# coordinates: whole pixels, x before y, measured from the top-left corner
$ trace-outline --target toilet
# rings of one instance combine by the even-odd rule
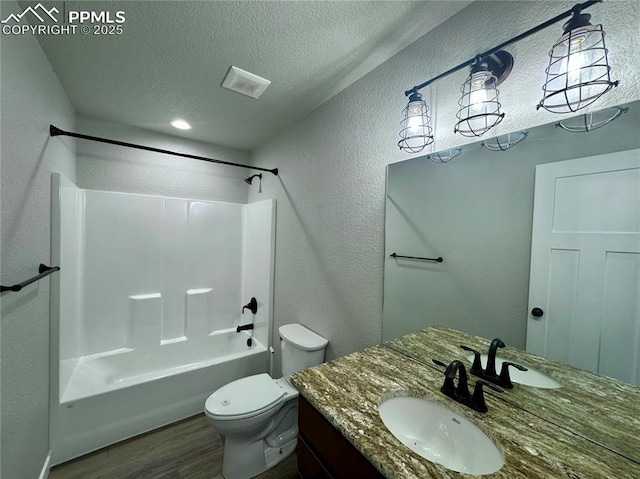
[[[273,379],[266,373],[259,374],[239,379],[223,386],[210,395],[205,403],[205,413],[214,427],[224,438],[223,475],[224,479],[249,479],[271,468],[293,453],[297,445],[298,421],[298,391],[289,383],[291,374],[323,362],[328,340],[299,324],[288,324],[279,327],[283,378]]]

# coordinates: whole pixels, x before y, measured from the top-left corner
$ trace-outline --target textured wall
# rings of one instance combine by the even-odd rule
[[[77,185],[81,188],[209,200],[247,203],[248,185],[242,180],[251,174],[249,170],[190,159],[82,140],[77,141]],[[249,152],[199,142],[176,136],[172,136],[120,124],[78,116],[77,129],[79,133],[143,145],[243,164],[249,163]]]
[[[50,122],[67,129],[74,129],[75,114],[36,39],[32,35],[14,36],[3,35],[1,47],[1,117],[2,135],[1,158],[1,284],[14,284],[37,274],[38,263],[50,263],[50,175],[54,170],[72,179],[75,175],[74,143],[68,139],[49,138],[48,129]],[[49,279],[45,279],[17,293],[4,293],[1,298],[1,449],[2,459],[0,476],[4,479],[38,478],[48,451],[49,343]],[[16,3],[2,1],[1,17],[22,11]]]
[[[274,315],[276,327],[287,322],[300,322],[329,339],[328,357],[333,358],[380,341],[382,323],[385,165],[408,158],[396,146],[405,90],[573,6],[574,2],[483,2],[474,3],[429,33],[313,112],[281,135],[254,152],[253,159],[256,165],[280,168],[281,176],[265,178],[262,196],[250,189],[250,201],[260,197],[274,197],[278,199]],[[558,120],[555,115],[534,110],[540,96],[549,48],[562,31],[560,25],[508,48],[516,62],[512,75],[499,89],[507,117],[495,134]],[[608,38],[615,78],[621,80],[621,86],[600,101],[597,107],[623,103],[640,97],[636,79],[640,71],[637,50],[638,46],[639,2],[610,1],[592,7],[589,12],[610,31]],[[452,134],[459,90],[466,72],[458,72],[423,92],[432,98],[437,149],[474,141]],[[515,327],[514,337],[524,337],[525,323],[524,318]],[[513,241],[527,242],[528,238],[518,238]]]

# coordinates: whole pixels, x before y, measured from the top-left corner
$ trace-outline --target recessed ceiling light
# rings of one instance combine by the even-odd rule
[[[180,119],[175,119],[170,122],[170,124],[174,127],[178,129],[184,130],[188,130],[192,128],[190,124],[184,120]]]

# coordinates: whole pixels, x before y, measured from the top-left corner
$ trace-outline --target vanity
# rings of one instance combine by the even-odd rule
[[[528,365],[559,382],[561,386],[553,389],[524,386],[516,382],[513,389],[500,393],[486,390],[485,399],[488,409],[486,413],[477,412],[445,396],[440,390],[444,381],[443,368],[430,362],[433,357],[446,363],[460,358],[468,370],[473,362],[465,357],[469,354],[459,348],[460,343],[486,353],[489,340],[444,327],[431,327],[305,370],[292,376],[292,381],[300,392],[298,470],[299,478],[375,478],[408,479],[470,477],[422,457],[402,444],[385,425],[379,411],[380,404],[394,397],[420,398],[433,404],[442,406],[452,414],[454,422],[468,421],[484,433],[500,453],[504,462],[500,468],[484,477],[509,479],[556,478],[639,478],[640,471],[640,388],[539,357],[509,347],[499,350],[499,356]],[[469,384],[471,391],[477,378],[469,375]]]

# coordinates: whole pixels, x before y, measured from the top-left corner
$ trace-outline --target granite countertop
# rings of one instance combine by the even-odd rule
[[[492,439],[502,453],[505,463],[499,471],[482,477],[494,479],[577,478],[593,479],[600,478],[635,479],[640,477],[640,466],[567,430],[556,426],[490,395],[485,396],[489,412],[478,413],[455,402],[440,392],[443,374],[385,346],[375,346],[299,372],[292,376],[292,382],[306,399],[388,479],[458,478],[471,476],[452,471],[429,461],[414,453],[397,440],[385,427],[377,411],[377,406],[387,398],[405,395],[423,398],[443,405],[468,419]]]
[[[547,359],[508,346],[498,350],[498,356],[530,366],[552,377],[562,384],[558,389],[535,388],[514,384],[514,388],[501,394],[495,393],[499,398],[604,446],[640,463],[640,387],[576,368],[567,364]],[[459,345],[463,344],[486,354],[490,340],[441,326],[437,326],[403,336],[385,344],[431,366],[431,358],[437,358],[448,364],[453,359],[460,359],[470,368],[471,361],[464,359],[469,353],[460,349]],[[470,376],[471,382],[476,377]]]

